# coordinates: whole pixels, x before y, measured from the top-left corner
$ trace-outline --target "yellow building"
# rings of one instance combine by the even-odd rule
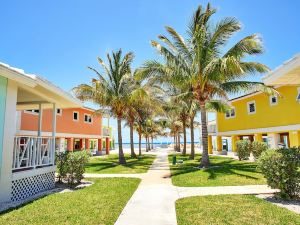
[[[216,127],[215,132],[209,134],[217,137],[209,137],[209,152],[212,153],[213,147],[220,153],[227,153],[224,150],[224,143],[227,144],[227,150],[234,152],[236,151],[236,140],[247,138],[251,140],[266,141],[271,148],[277,148],[281,146],[291,147],[296,146],[300,146],[300,55],[297,55],[267,75],[262,81],[267,85],[273,85],[280,95],[270,96],[260,92],[255,92],[235,98],[230,100],[230,104],[232,108],[225,113],[217,113],[215,124],[211,124]],[[212,143],[214,139],[214,144]]]

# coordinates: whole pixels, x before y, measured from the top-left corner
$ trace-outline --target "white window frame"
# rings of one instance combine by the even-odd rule
[[[55,109],[58,110],[60,110],[60,113],[59,113],[56,111],[56,114],[60,116],[62,116],[62,109],[60,108]]]
[[[300,103],[300,100],[298,98],[300,94],[300,86],[299,88],[298,86],[297,91],[296,101]]]
[[[254,101],[247,102],[247,111],[249,115],[255,114],[257,110],[256,106],[256,102],[253,100]],[[254,112],[250,112],[250,104],[254,104],[255,110]]]
[[[90,124],[94,123],[93,122],[92,115],[90,114],[84,113],[84,122]],[[85,120],[86,115],[87,116],[90,117],[91,121],[90,122]]]
[[[73,121],[74,121],[78,122],[79,120],[79,112],[77,111],[73,111]],[[77,113],[77,119],[74,119],[74,114]]]
[[[227,116],[225,111],[225,119],[229,119],[237,117],[236,116],[236,111],[235,107],[229,107],[231,108],[227,110],[230,110],[230,115],[228,116]],[[231,115],[231,109],[232,110],[234,110],[234,116]]]
[[[269,98],[270,106],[273,106],[278,104],[278,96],[276,95],[271,95]],[[274,103],[272,102],[272,98],[276,97],[274,98],[276,98],[276,102]]]
[[[31,110],[24,110],[25,113],[35,115],[39,115],[39,112],[35,112],[34,113],[35,109],[33,109]],[[37,110],[39,109],[36,109],[36,111]]]

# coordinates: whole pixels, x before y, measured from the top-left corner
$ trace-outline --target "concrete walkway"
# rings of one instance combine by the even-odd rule
[[[177,223],[176,219],[175,204],[174,203],[178,197],[177,188],[171,184],[170,173],[168,162],[168,154],[166,150],[156,150],[157,157],[148,171],[143,177],[140,185],[127,204],[119,217],[115,225],[176,225]]]
[[[229,194],[258,194],[273,193],[277,191],[269,188],[267,185],[257,185],[235,186],[203,187],[177,187],[172,185],[171,180],[167,149],[156,149],[153,153],[157,155],[157,157],[146,174],[137,174],[142,180],[139,186],[123,210],[115,224],[116,225],[177,225],[175,206],[175,201],[180,198],[195,196]],[[125,177],[129,175],[134,178],[136,174],[119,174],[120,177]],[[110,177],[118,177],[113,174],[104,174],[105,176],[110,175]]]

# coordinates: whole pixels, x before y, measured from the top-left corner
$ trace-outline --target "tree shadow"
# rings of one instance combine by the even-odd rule
[[[248,162],[244,162],[233,159],[214,156],[210,157],[211,161],[211,167],[206,169],[202,169],[196,168],[199,166],[200,156],[198,155],[195,160],[188,160],[188,156],[179,156],[178,158],[183,160],[185,162],[181,165],[171,166],[171,174],[175,177],[184,174],[196,173],[200,171],[200,169],[204,173],[208,173],[208,180],[215,180],[227,176],[234,175],[245,178],[253,180],[257,180],[262,179],[258,177],[262,174],[259,172],[255,163]],[[201,174],[198,175],[201,176]]]
[[[118,158],[117,156],[113,156],[105,158],[102,158],[92,159],[87,163],[85,167],[87,171],[92,173],[93,172],[95,173],[108,172],[108,170],[112,170],[114,173],[113,169],[115,169],[117,174],[118,173],[122,173],[122,169],[127,170],[125,169],[134,170],[134,169],[141,170],[148,170],[149,168],[152,164],[155,157],[151,155],[146,155],[135,158],[131,158],[130,156],[126,155],[125,158],[127,163],[124,165],[120,165],[118,162]]]

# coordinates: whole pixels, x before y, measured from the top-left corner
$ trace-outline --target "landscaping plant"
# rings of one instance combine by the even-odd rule
[[[280,190],[280,197],[285,198],[294,198],[299,197],[300,191],[300,174],[299,170],[300,162],[300,148],[291,148],[287,149],[271,149],[264,152],[262,154],[258,161],[258,165],[267,180],[268,185],[272,188],[276,188]]]
[[[57,174],[58,182],[60,183],[62,182],[64,177],[66,177],[67,171],[67,162],[68,152],[56,152],[55,163],[57,167]]]
[[[76,184],[80,183],[83,178],[83,175],[85,171],[85,164],[88,162],[89,158],[89,153],[85,151],[79,151],[77,152],[72,152],[58,153],[56,159],[56,163],[58,170],[58,176],[59,182],[67,182],[69,186],[73,186]]]
[[[251,151],[252,147],[251,141],[249,140],[240,140],[236,142],[237,152],[238,157],[240,161],[243,160],[248,159],[250,156]]]
[[[253,141],[251,145],[251,151],[255,159],[255,160],[259,160],[258,159],[262,153],[263,152],[267,150],[268,148],[267,144],[263,142],[255,141]]]

